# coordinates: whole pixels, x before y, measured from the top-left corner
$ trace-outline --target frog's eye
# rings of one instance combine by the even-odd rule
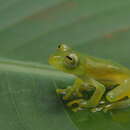
[[[77,55],[73,53],[70,54],[66,56],[65,57],[64,62],[66,66],[66,67],[70,68],[74,68],[78,66],[79,62],[79,59]]]
[[[58,45],[58,50],[63,51],[68,51],[70,49],[67,45],[63,44],[59,44],[61,45]]]

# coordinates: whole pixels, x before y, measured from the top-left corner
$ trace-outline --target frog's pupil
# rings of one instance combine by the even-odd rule
[[[69,59],[72,60],[72,58],[68,56],[65,56]]]
[[[58,48],[61,48],[61,45],[58,45]]]

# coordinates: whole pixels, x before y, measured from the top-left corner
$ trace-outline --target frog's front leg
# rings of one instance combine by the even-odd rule
[[[89,108],[97,106],[99,104],[100,100],[102,97],[105,91],[105,86],[97,81],[93,79],[91,79],[87,82],[89,82],[89,84],[96,88],[94,94],[89,98],[91,99],[87,100],[82,99],[74,100],[68,103],[69,108],[70,107],[74,105],[72,104],[76,104],[79,106],[76,108],[72,110],[76,111],[79,110],[83,108]]]
[[[74,86],[70,86],[65,89],[56,89],[56,92],[59,94],[63,94],[64,95],[63,98],[65,100],[71,99],[69,98],[73,96],[82,97],[83,96],[81,92],[85,89],[84,84],[83,86],[83,81],[82,80],[78,78],[79,79],[76,79],[73,85]]]

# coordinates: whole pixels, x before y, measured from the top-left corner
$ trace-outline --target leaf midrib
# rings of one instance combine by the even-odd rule
[[[18,72],[19,73],[35,74],[40,75],[45,77],[56,78],[61,79],[65,78],[68,79],[73,78],[73,76],[62,72],[56,70],[52,67],[48,65],[35,63],[25,62],[18,61],[5,59],[0,59],[0,71]]]

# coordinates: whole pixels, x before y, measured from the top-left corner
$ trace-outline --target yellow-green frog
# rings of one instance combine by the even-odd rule
[[[75,96],[79,98],[68,102],[70,103],[66,104],[71,107],[75,104],[78,106],[72,109],[74,112],[87,108],[92,108],[93,113],[94,112],[104,110],[102,111],[106,111],[114,109],[126,108],[126,107],[130,106],[130,70],[118,64],[111,61],[93,57],[92,56],[88,56],[75,51],[66,45],[64,44],[60,44],[57,49],[55,53],[49,58],[49,63],[54,66],[58,69],[64,72],[66,72],[75,75],[77,78],[72,86],[67,87],[66,89],[58,89],[55,91],[59,94],[63,94],[63,100],[67,100],[71,99],[71,97]],[[90,89],[94,89],[94,91],[91,97],[87,100],[84,98],[83,93],[85,91],[89,91]],[[107,103],[106,103],[102,100],[104,96]],[[108,91],[106,91],[107,89],[112,87],[113,85],[113,88]]]

